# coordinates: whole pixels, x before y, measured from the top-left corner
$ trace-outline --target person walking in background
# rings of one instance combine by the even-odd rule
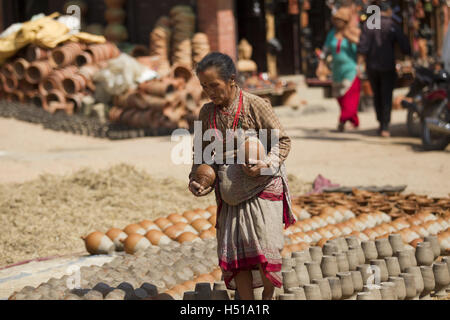
[[[357,114],[360,97],[360,81],[357,72],[357,45],[359,34],[354,28],[350,28],[353,15],[351,7],[341,7],[334,13],[333,18],[334,28],[331,29],[327,36],[324,46],[323,54],[321,58],[325,59],[328,54],[332,54],[332,86],[333,96],[337,98],[341,111],[338,127],[338,131],[343,132],[345,129],[345,122],[350,121],[354,129],[358,128],[359,124],[359,119]]]
[[[379,128],[378,132],[381,137],[390,137],[389,126],[391,118],[391,113],[394,87],[397,77],[395,65],[395,45],[397,42],[404,55],[411,55],[411,49],[407,38],[403,33],[401,29],[392,18],[392,11],[389,1],[375,1],[375,4],[380,6],[381,10],[381,16],[380,29],[369,28],[366,22],[363,27],[358,48],[359,55],[358,60],[360,67],[365,59],[366,70],[374,95],[374,102]]]

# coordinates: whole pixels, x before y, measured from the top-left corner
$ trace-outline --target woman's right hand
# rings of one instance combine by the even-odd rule
[[[193,179],[191,179],[189,183],[189,189],[193,195],[197,196],[198,197],[204,196],[208,194],[212,191],[212,187],[209,187],[205,189],[197,182]]]

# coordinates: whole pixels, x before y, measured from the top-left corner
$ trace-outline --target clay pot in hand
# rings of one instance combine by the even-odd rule
[[[397,297],[397,300],[404,300],[406,297],[406,291],[405,282],[403,278],[398,276],[394,277],[392,277],[390,276],[388,280],[390,282],[394,283]]]
[[[435,262],[432,267],[434,275],[435,281],[435,296],[439,297],[443,297],[446,296],[445,288],[450,284],[450,279],[449,270],[447,264],[444,262]]]
[[[238,163],[242,163],[244,160],[246,164],[255,164],[259,160],[264,160],[265,156],[265,150],[264,146],[258,138],[252,136],[245,139],[244,143],[239,147],[238,154]],[[244,159],[241,158],[244,156]]]
[[[212,186],[216,178],[216,175],[214,169],[210,166],[206,164],[201,164],[197,169],[194,177],[195,181],[199,183],[204,189],[206,189],[211,186]]]
[[[431,299],[430,294],[435,288],[435,280],[433,270],[431,266],[420,266],[420,270],[422,275],[424,285],[424,289],[421,294],[419,298],[422,300],[429,300]]]
[[[82,240],[84,240],[87,251],[91,254],[109,254],[113,252],[115,248],[115,246],[111,239],[107,237],[104,233],[97,231],[90,233],[89,235],[85,237],[81,237]]]

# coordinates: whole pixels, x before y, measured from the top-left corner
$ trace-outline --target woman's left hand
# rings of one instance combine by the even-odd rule
[[[264,162],[260,160],[259,160],[254,164],[242,164],[242,168],[245,174],[251,177],[256,177],[261,175],[261,169],[268,168],[270,167]]]

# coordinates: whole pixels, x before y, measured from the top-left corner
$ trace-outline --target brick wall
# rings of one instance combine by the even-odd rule
[[[198,25],[199,31],[207,34],[210,42],[211,50],[214,51],[219,51],[229,55],[236,61],[237,56],[236,41],[236,23],[234,15],[233,0],[197,0],[197,5]]]

